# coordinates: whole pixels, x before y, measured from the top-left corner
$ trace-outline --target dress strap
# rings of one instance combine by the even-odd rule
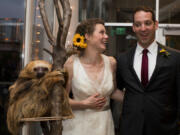
[[[112,71],[108,69],[110,69],[110,61],[108,57],[109,56],[107,56],[103,54],[102,53],[102,57],[104,61],[104,69],[106,70],[107,68],[108,71]]]
[[[80,66],[78,60],[79,62],[79,57],[77,55],[73,55],[73,76],[76,76],[77,74],[77,70],[78,72],[79,66]]]

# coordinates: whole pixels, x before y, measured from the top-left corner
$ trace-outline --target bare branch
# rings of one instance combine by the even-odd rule
[[[55,41],[49,40],[48,38],[48,43],[49,41],[50,45],[52,45],[52,47],[55,47],[56,45]]]
[[[45,29],[48,37],[49,39],[49,43],[53,45],[54,45],[53,48],[52,56],[53,60],[53,69],[59,69],[63,68],[64,62],[65,62],[67,57],[67,53],[65,49],[65,45],[66,39],[68,33],[69,25],[70,27],[71,15],[71,11],[72,13],[70,6],[69,0],[53,0],[56,11],[57,18],[58,20],[59,26],[57,34],[56,39],[54,38],[49,26],[49,25],[46,12],[45,13],[44,1],[46,0],[40,0],[40,2],[39,4],[41,13],[44,26]],[[63,11],[62,9],[63,15],[63,19],[61,15],[60,4],[61,4]]]
[[[60,46],[60,42],[63,29],[63,21],[61,15],[61,13],[59,5],[58,0],[54,0],[54,4],[56,11],[56,13],[59,25],[57,37],[56,44],[57,42],[57,46]]]
[[[45,8],[45,0],[40,0],[39,3],[40,11],[42,18],[42,19],[44,26],[45,29],[50,42],[51,43],[56,44],[55,41],[55,39],[50,28],[49,22],[48,21],[46,12],[44,6]]]
[[[63,21],[61,15],[60,6],[59,8],[58,0],[54,0],[54,4],[56,11],[57,18],[59,23],[59,27],[63,27]]]
[[[53,53],[47,49],[45,48],[43,48],[43,50],[52,56],[53,56]]]
[[[65,44],[67,36],[68,31],[70,24],[72,9],[71,11],[69,0],[60,0],[61,4],[62,4],[63,12],[63,25],[64,23],[63,28],[61,39],[61,45],[65,46]]]

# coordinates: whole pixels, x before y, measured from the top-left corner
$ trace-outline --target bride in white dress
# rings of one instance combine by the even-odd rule
[[[109,105],[110,101],[110,97],[122,101],[123,94],[119,91],[114,89],[115,76],[114,76],[116,68],[116,62],[114,58],[101,54],[105,51],[108,38],[104,25],[103,21],[99,19],[90,19],[85,21],[78,25],[75,36],[73,40],[74,45],[80,50],[80,54],[72,55],[66,62],[64,66],[67,71],[69,75],[67,85],[67,89],[69,93],[72,89],[73,98],[69,100],[74,113],[75,118],[69,120],[63,121],[63,135],[114,135],[114,126],[111,111]]]

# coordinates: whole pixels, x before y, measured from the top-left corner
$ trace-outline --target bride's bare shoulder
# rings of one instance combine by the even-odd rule
[[[111,65],[116,65],[116,63],[117,63],[115,58],[112,56],[108,56],[108,57],[110,61]]]
[[[71,55],[66,61],[64,65],[64,68],[67,70],[72,70],[73,66],[73,64],[75,56],[73,55]]]
[[[117,70],[116,69],[116,63],[117,65],[116,59],[112,56],[108,56],[112,70],[113,71]]]

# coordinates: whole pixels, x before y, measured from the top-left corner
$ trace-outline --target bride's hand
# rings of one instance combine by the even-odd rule
[[[100,109],[104,106],[106,102],[106,98],[104,97],[100,97],[100,94],[98,93],[95,94],[82,101],[85,107],[85,108],[94,109]]]

